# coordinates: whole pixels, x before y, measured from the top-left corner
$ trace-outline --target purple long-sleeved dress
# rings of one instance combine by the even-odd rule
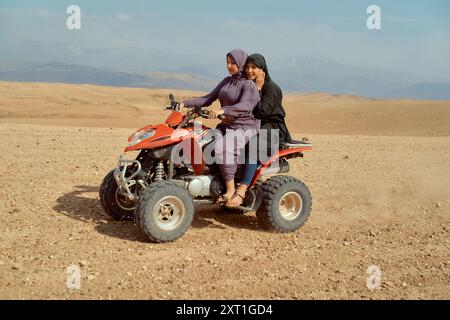
[[[185,107],[198,107],[209,106],[217,99],[219,99],[221,106],[224,110],[224,114],[234,116],[236,121],[228,125],[222,124],[218,127],[224,135],[229,130],[233,130],[235,141],[234,146],[226,146],[226,142],[230,139],[225,139],[222,141],[216,141],[215,154],[216,160],[220,168],[225,181],[229,181],[233,179],[237,168],[237,157],[240,151],[252,136],[258,132],[260,124],[259,120],[255,118],[252,111],[259,101],[260,97],[258,90],[254,82],[245,78],[244,72],[247,55],[244,51],[236,49],[227,54],[231,56],[239,67],[239,72],[222,80],[211,93],[205,96],[184,101]]]

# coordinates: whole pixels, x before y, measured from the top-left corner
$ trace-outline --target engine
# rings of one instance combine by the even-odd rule
[[[213,181],[214,177],[215,176],[209,175],[201,175],[199,176],[188,176],[184,177],[185,182],[187,183],[185,187],[190,193],[193,197],[205,197],[210,196],[212,195],[210,191],[211,182]]]

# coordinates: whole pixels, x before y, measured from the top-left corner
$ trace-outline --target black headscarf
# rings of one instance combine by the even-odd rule
[[[247,64],[250,63],[254,64],[265,72],[265,81],[260,93],[261,99],[260,103],[253,109],[253,113],[256,118],[261,120],[261,128],[272,129],[279,129],[279,134],[280,142],[286,142],[292,139],[291,137],[285,123],[285,111],[282,105],[282,92],[279,86],[271,80],[265,59],[261,54],[256,53],[249,56],[247,60]]]
[[[265,73],[265,84],[269,82],[271,82],[271,78],[270,78],[267,66],[265,59],[261,54],[256,53],[251,55],[250,55],[247,60],[247,63],[251,63],[255,64],[258,68],[262,69]]]

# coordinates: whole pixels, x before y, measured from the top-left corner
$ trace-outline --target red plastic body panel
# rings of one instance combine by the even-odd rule
[[[186,116],[180,112],[176,111],[173,111],[168,117],[165,122],[168,125],[172,126],[176,126],[180,124],[185,118]]]
[[[305,151],[312,150],[312,147],[300,147],[302,148],[298,148],[284,149],[279,151],[275,154],[265,163],[257,170],[250,185],[250,187],[254,185],[261,174],[266,168],[270,166],[271,163],[275,160],[279,158],[282,158],[287,155],[291,154]]]

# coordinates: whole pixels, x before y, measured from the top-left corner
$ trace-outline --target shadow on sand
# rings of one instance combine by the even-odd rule
[[[90,186],[83,185],[74,187],[76,190],[65,194],[56,200],[57,204],[52,208],[58,212],[74,219],[95,224],[95,228],[99,233],[120,239],[132,241],[148,242],[146,236],[141,233],[132,221],[115,221],[106,214],[101,206],[98,196],[99,187],[95,186]],[[257,220],[255,214],[233,214],[225,213],[222,209],[215,205],[203,205],[196,206],[196,210],[193,222],[190,228],[217,228],[224,229],[226,225],[234,228],[263,231],[258,226]],[[95,198],[88,194],[95,193]]]

